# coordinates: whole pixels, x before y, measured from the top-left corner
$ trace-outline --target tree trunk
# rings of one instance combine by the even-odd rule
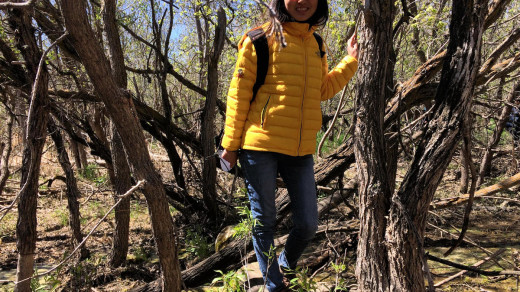
[[[395,10],[393,3],[388,1],[379,0],[366,2],[370,4],[364,8],[364,22],[360,28],[360,51],[357,94],[356,99],[356,123],[354,137],[354,151],[358,172],[360,204],[359,212],[360,224],[360,231],[357,252],[356,274],[360,291],[386,291],[390,289],[389,264],[386,255],[385,230],[387,223],[386,215],[390,205],[391,183],[387,169],[386,147],[384,139],[384,120],[383,115],[385,108],[386,85],[388,78],[392,73],[388,67],[388,62],[390,58],[393,35],[392,26]]]
[[[109,48],[109,58],[114,78],[118,86],[122,88],[127,88],[127,76],[125,68],[124,57],[119,37],[119,34],[116,22],[116,0],[104,0],[102,8],[104,29]],[[113,122],[111,122],[112,139],[110,143],[111,149],[113,170],[110,177],[114,190],[114,198],[116,202],[122,195],[132,187],[131,174],[121,139]],[[130,197],[126,197],[115,209],[115,225],[113,237],[113,244],[112,253],[110,259],[110,266],[115,268],[123,265],[126,261],[126,257],[128,252],[129,240],[130,206]]]
[[[46,127],[48,116],[48,107],[49,99],[47,91],[48,85],[48,74],[45,64],[41,68],[39,80],[36,80],[41,54],[36,41],[31,17],[28,10],[11,10],[9,14],[9,24],[15,36],[15,44],[22,54],[24,59],[29,78],[34,82],[31,103],[27,123],[27,136],[25,140],[22,165],[22,174],[18,208],[18,219],[16,229],[18,255],[17,278],[18,283],[14,290],[20,292],[31,291],[30,281],[19,282],[33,275],[34,256],[37,237],[36,229],[37,221],[36,215],[38,184],[42,152],[46,138]]]
[[[461,166],[460,165],[461,175],[459,187],[459,192],[463,194],[468,193],[470,179],[474,180],[477,178],[470,176],[471,168],[473,166],[469,165],[474,162],[469,160],[467,155],[468,151],[471,152],[471,149],[465,149],[469,145],[462,144],[460,148],[460,152]],[[471,137],[471,131],[473,124],[473,119],[469,114],[467,119],[463,121],[462,129],[461,133],[463,137]]]
[[[87,165],[88,167],[87,153],[86,148],[84,145],[80,144],[78,144],[78,149],[80,157],[81,163],[81,169],[86,169]]]
[[[181,279],[173,221],[170,214],[161,178],[154,167],[148,152],[144,135],[138,121],[136,112],[130,95],[124,90],[119,88],[113,77],[109,64],[100,45],[95,42],[94,34],[88,21],[84,1],[62,0],[61,7],[66,27],[71,36],[71,42],[76,50],[98,94],[103,101],[114,123],[121,138],[133,172],[138,180],[146,180],[143,190],[148,205],[162,273],[162,287],[164,291],[181,291]]]
[[[126,197],[115,209],[115,225],[113,237],[113,247],[110,262],[110,267],[117,267],[123,265],[126,261],[126,257],[128,252],[129,240],[130,206],[130,197]],[[126,156],[124,152],[122,141],[116,129],[115,125],[112,125],[112,139],[111,143],[112,153],[112,163],[114,170],[112,183],[114,186],[114,199],[117,201],[121,195],[125,194],[132,186],[131,175]]]
[[[424,259],[423,240],[426,224],[426,218],[431,200],[460,140],[462,123],[467,117],[470,109],[477,72],[479,67],[484,17],[487,11],[487,0],[462,0],[453,2],[452,16],[450,26],[450,38],[435,104],[433,116],[415,153],[414,159],[398,192],[393,194],[386,232],[386,239],[390,247],[387,251],[390,273],[386,276],[390,279],[391,291],[425,291],[424,277],[422,268],[426,264]]]
[[[7,137],[6,142],[2,142],[2,148],[0,151],[0,198],[4,188],[6,184],[8,178],[10,174],[9,167],[9,158],[11,153],[12,147],[12,137],[14,117],[12,114],[8,113],[6,124],[7,132]]]
[[[513,87],[511,92],[508,96],[500,115],[498,121],[496,121],[496,125],[495,130],[492,137],[489,141],[482,159],[479,171],[479,176],[477,182],[477,187],[479,187],[484,181],[485,176],[489,175],[492,160],[493,156],[493,148],[497,147],[503,132],[506,123],[509,117],[511,110],[511,105],[515,100],[515,98],[518,98],[516,92],[520,92],[520,82],[516,82],[516,83]],[[500,84],[502,84],[505,79],[503,77]],[[498,98],[501,99],[501,93]]]
[[[61,133],[52,119],[49,119],[47,127],[48,127],[48,131],[57,149],[59,162],[65,174],[67,190],[66,190],[69,212],[69,222],[72,232],[72,250],[83,240],[83,236],[81,232],[79,203],[78,199],[80,196],[80,192],[78,188],[77,183],[64,143]],[[88,251],[84,245],[83,245],[80,252],[80,258],[86,258],[88,255]]]
[[[76,167],[77,170],[81,170],[82,168],[82,164],[79,150],[79,146],[77,142],[73,139],[70,139],[70,149],[72,153]]]
[[[203,199],[209,213],[209,217],[215,220],[218,216],[217,196],[216,187],[216,165],[214,140],[215,132],[214,133],[215,125],[215,113],[216,101],[218,93],[218,63],[225,39],[226,16],[222,8],[218,11],[218,24],[215,30],[215,37],[212,52],[210,55],[208,69],[208,87],[206,101],[203,113],[203,117],[201,131],[201,142],[203,150]]]

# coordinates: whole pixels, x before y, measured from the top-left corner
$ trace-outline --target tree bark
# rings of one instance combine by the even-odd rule
[[[103,23],[109,50],[109,58],[114,78],[120,88],[127,88],[127,76],[124,64],[124,56],[119,37],[119,34],[116,22],[116,0],[105,0],[102,5]],[[111,122],[111,127],[112,137],[110,144],[113,170],[110,177],[114,190],[114,197],[115,201],[119,200],[119,197],[127,192],[132,187],[131,174],[130,170],[124,150],[123,144],[119,135],[113,122]],[[130,197],[125,197],[115,209],[115,226],[113,236],[113,245],[109,263],[111,267],[119,267],[125,263],[128,251],[129,243],[130,201]]]
[[[467,118],[471,104],[476,78],[481,56],[480,52],[484,27],[484,18],[487,11],[487,0],[464,0],[453,1],[452,16],[450,24],[450,37],[439,86],[435,99],[434,114],[417,149],[411,165],[398,192],[393,194],[386,232],[386,239],[389,245],[387,256],[390,270],[389,277],[392,291],[425,291],[424,277],[422,268],[424,264],[424,251],[422,247],[429,205],[444,173],[460,140],[460,130],[463,121]]]
[[[76,167],[77,170],[81,170],[82,168],[82,164],[79,150],[79,146],[77,142],[73,139],[70,139],[70,150],[72,153]]]
[[[2,142],[2,148],[0,151],[0,198],[3,191],[10,173],[9,168],[9,160],[12,148],[12,139],[13,125],[14,119],[13,114],[9,113],[6,122],[7,138],[5,142]]]
[[[473,167],[469,164],[474,162],[467,159],[471,156],[467,154],[471,152],[471,149],[466,149],[467,144],[462,144],[460,148],[460,152],[461,166],[460,165],[461,175],[459,187],[459,192],[463,194],[467,193],[469,188],[470,177],[471,167]],[[464,137],[471,137],[471,131],[473,124],[473,119],[469,114],[467,119],[463,122],[461,135]],[[475,180],[475,177],[471,176],[471,180]]]
[[[167,291],[181,291],[181,278],[173,222],[170,215],[162,182],[150,158],[147,148],[144,135],[138,121],[136,111],[129,93],[119,87],[114,79],[107,59],[100,45],[95,42],[94,34],[88,21],[84,1],[61,0],[61,7],[66,27],[71,37],[71,42],[78,53],[96,91],[104,103],[114,123],[121,138],[133,172],[138,180],[145,180],[146,182],[143,188],[143,192],[147,201],[152,223],[153,231],[157,247],[162,276],[162,290]]]
[[[18,256],[17,277],[18,283],[14,290],[18,292],[31,291],[30,281],[19,282],[33,275],[34,256],[37,237],[36,229],[37,221],[36,215],[38,184],[42,153],[46,138],[46,127],[48,116],[48,107],[49,99],[47,90],[48,86],[48,74],[45,64],[39,68],[40,59],[42,55],[35,38],[31,17],[28,10],[11,10],[9,14],[9,25],[14,33],[16,46],[23,56],[29,79],[34,82],[31,103],[27,123],[27,130],[23,153],[21,187],[18,208],[18,219],[16,229]],[[39,80],[36,79],[40,68]]]
[[[364,7],[364,22],[360,28],[360,53],[356,102],[356,123],[354,137],[354,151],[357,167],[359,186],[360,208],[359,207],[360,231],[357,252],[356,274],[360,291],[386,291],[390,290],[389,265],[386,257],[387,247],[385,240],[386,217],[390,204],[389,200],[391,193],[391,180],[387,167],[386,146],[384,138],[384,119],[383,114],[385,109],[388,74],[393,74],[387,64],[391,54],[393,39],[392,26],[395,10],[393,2],[380,0],[367,2],[369,6]]]
[[[209,213],[209,217],[216,220],[218,216],[218,211],[216,185],[216,165],[214,140],[215,134],[214,130],[215,128],[215,113],[216,101],[218,93],[218,63],[223,46],[225,38],[226,18],[224,10],[220,8],[218,14],[218,24],[215,29],[215,37],[211,54],[210,53],[208,68],[208,87],[202,122],[201,133],[201,142],[203,150],[203,196],[204,202]]]
[[[115,228],[114,228],[112,252],[110,259],[110,267],[118,267],[125,264],[129,246],[130,203],[130,197],[128,196],[122,200],[120,204],[115,209]],[[113,174],[112,183],[114,187],[114,197],[115,201],[119,200],[119,197],[127,192],[132,186],[131,175],[126,156],[124,152],[123,144],[114,124],[112,124],[112,141],[111,139]]]
[[[80,192],[78,188],[76,179],[68,155],[66,151],[64,142],[60,131],[52,119],[49,119],[47,127],[50,135],[56,147],[58,155],[58,160],[65,174],[67,188],[66,192],[69,211],[69,222],[72,232],[72,239],[71,244],[73,250],[83,240],[83,236],[81,232],[80,214],[78,198],[80,197]],[[80,251],[80,258],[86,258],[89,253],[84,244]]]

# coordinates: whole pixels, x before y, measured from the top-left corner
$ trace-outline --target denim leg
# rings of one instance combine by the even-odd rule
[[[257,259],[267,287],[268,291],[273,292],[280,290],[283,286],[283,277],[279,269],[276,254],[268,256],[271,246],[274,246],[274,231],[276,223],[275,190],[276,192],[276,180],[278,169],[277,157],[275,153],[245,150],[242,150],[240,157],[241,166],[244,171],[246,184],[253,218],[257,220],[258,224],[253,229],[253,244]]]
[[[287,187],[291,202],[291,206],[293,223],[293,227],[290,232],[284,249],[280,255],[279,260],[279,264],[284,268],[294,269],[299,258],[308,244],[313,238],[317,230],[318,220],[316,189],[313,166],[314,164],[312,154],[300,157],[283,156],[285,157],[279,161],[279,171]]]

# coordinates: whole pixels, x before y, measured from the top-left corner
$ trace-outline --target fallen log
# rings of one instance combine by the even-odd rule
[[[508,189],[512,187],[520,184],[520,173],[517,174],[498,183],[491,186],[486,187],[475,192],[474,199],[481,199],[486,196],[489,196]],[[434,210],[438,210],[461,205],[466,203],[469,199],[469,194],[465,194],[459,197],[456,197],[441,199],[434,202],[429,207]]]

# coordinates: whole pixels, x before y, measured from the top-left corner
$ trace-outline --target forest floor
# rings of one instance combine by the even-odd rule
[[[520,263],[520,206],[516,200],[518,192],[514,189],[499,194],[495,197],[475,201],[468,231],[465,238],[469,243],[465,242],[448,257],[443,257],[443,253],[452,245],[462,225],[464,206],[431,212],[424,247],[429,254],[463,265],[470,266],[486,258],[490,254],[501,252],[496,258],[486,261],[478,268],[486,271],[507,270],[518,270]],[[58,269],[32,282],[33,291],[52,291],[53,286],[58,291],[124,291],[154,280],[159,276],[159,268],[146,203],[143,196],[136,194],[131,202],[130,243],[127,266],[116,269],[109,268],[107,264],[112,245],[113,213],[99,226],[86,243],[91,257],[80,262],[68,262]],[[70,252],[70,233],[65,186],[61,181],[55,181],[51,187],[41,185],[38,203],[38,238],[36,254],[36,273],[41,274],[49,270],[64,259]],[[355,291],[355,241],[337,250],[338,256],[330,260],[317,270],[301,269],[298,274],[301,291],[334,291],[333,286],[346,288],[338,291]],[[91,166],[90,172],[78,177],[81,191],[80,208],[83,234],[87,234],[114,203],[104,168]],[[519,277],[503,276],[482,276],[470,271],[438,287],[436,291],[519,291]],[[214,236],[207,233],[199,223],[182,225],[176,221],[184,231],[178,236],[183,269],[212,253],[214,249]],[[0,224],[0,280],[15,280],[17,257],[15,232],[17,216],[14,209]],[[230,271],[215,279],[207,279],[207,285],[189,291],[234,291],[238,288],[221,289],[237,284],[232,281],[247,282],[240,272]],[[458,196],[457,167],[450,167],[435,198]],[[434,261],[427,261],[435,284],[461,271]],[[54,157],[46,157],[43,163],[42,182],[61,173]],[[332,242],[328,236],[318,236],[315,243],[302,258],[307,258]],[[4,204],[15,196],[18,187],[15,175],[8,183],[0,204]],[[333,210],[323,224],[347,219],[348,208],[343,206]],[[248,277],[258,278],[258,272],[253,263]],[[0,285],[0,291],[13,291],[13,284]],[[492,183],[507,177],[509,173],[499,173]],[[166,167],[159,153],[157,163],[158,167]],[[355,238],[355,234],[350,237],[346,234],[341,238]],[[353,173],[352,169],[347,173],[346,178]],[[174,218],[177,211],[171,208]],[[356,202],[354,197],[351,204],[355,206]]]

